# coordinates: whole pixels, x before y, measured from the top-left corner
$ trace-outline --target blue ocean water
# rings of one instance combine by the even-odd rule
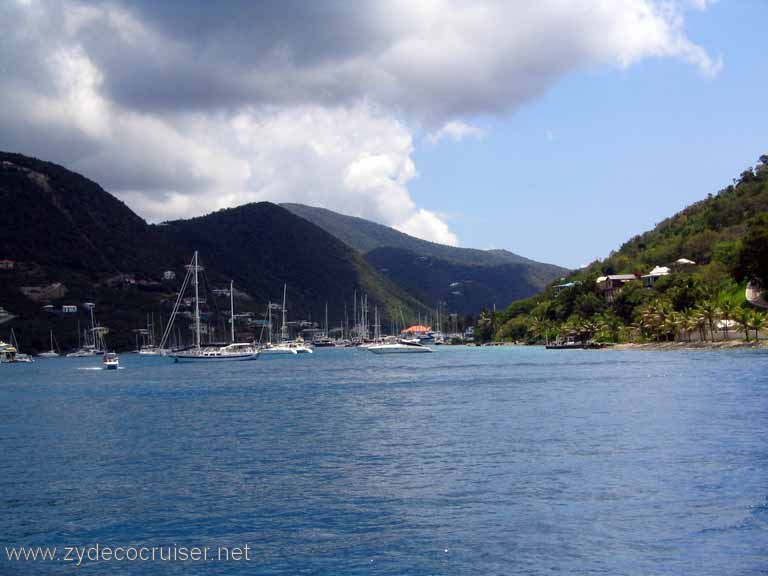
[[[0,574],[180,574],[391,575],[538,574],[739,575],[768,573],[768,353],[752,351],[623,352],[615,351],[548,351],[537,348],[448,348],[431,355],[379,356],[356,350],[317,350],[315,354],[231,364],[174,365],[169,359],[123,355],[119,372],[96,371],[97,359],[60,359],[0,368]],[[65,548],[97,545],[115,547],[249,547],[249,560],[168,561],[85,561],[78,567],[61,559]],[[56,561],[7,560],[7,547],[57,546]]]

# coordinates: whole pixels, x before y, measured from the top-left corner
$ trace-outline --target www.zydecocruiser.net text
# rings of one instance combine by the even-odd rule
[[[175,544],[168,546],[107,546],[98,544],[83,546],[43,547],[5,547],[5,556],[7,561],[67,562],[79,566],[86,562],[170,562],[251,561],[251,550],[249,545],[212,547],[208,546],[180,546]]]

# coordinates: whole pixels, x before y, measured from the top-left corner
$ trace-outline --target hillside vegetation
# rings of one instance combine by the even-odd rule
[[[768,286],[768,156],[762,156],[755,168],[744,171],[735,183],[663,221],[652,230],[633,238],[607,257],[569,276],[566,281],[551,285],[540,295],[514,304],[497,315],[485,309],[478,325],[479,339],[509,339],[531,342],[546,342],[556,339],[570,338],[610,342],[727,339],[737,332],[747,340],[765,327],[765,313],[746,302],[745,289],[748,282]],[[634,273],[639,279],[627,282],[609,295],[605,276]],[[646,281],[652,287],[645,286],[641,278],[657,266],[671,267],[670,274]],[[692,260],[695,264],[677,264],[680,259]]]

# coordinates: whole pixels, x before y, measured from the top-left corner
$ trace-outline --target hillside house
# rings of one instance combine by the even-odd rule
[[[665,266],[657,266],[652,269],[650,273],[642,276],[644,286],[648,288],[653,287],[660,278],[671,274],[670,268]]]
[[[637,280],[637,276],[634,274],[617,274],[613,275],[601,276],[596,279],[597,288],[601,291],[603,296],[607,302],[613,302],[616,296],[627,283]]]

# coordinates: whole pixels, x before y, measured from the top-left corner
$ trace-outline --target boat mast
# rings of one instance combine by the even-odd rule
[[[288,334],[286,322],[286,298],[287,284],[284,284],[284,294],[282,308],[282,313],[281,336],[281,340],[284,341],[288,340]]]
[[[198,252],[195,250],[194,257],[194,272],[195,294],[195,325],[196,333],[195,340],[197,350],[201,349],[200,331],[200,321],[199,298],[198,268]]]
[[[235,341],[234,313],[233,294],[233,282],[231,279],[230,286],[230,294],[231,314],[230,318],[231,326],[231,342],[234,343]]]

